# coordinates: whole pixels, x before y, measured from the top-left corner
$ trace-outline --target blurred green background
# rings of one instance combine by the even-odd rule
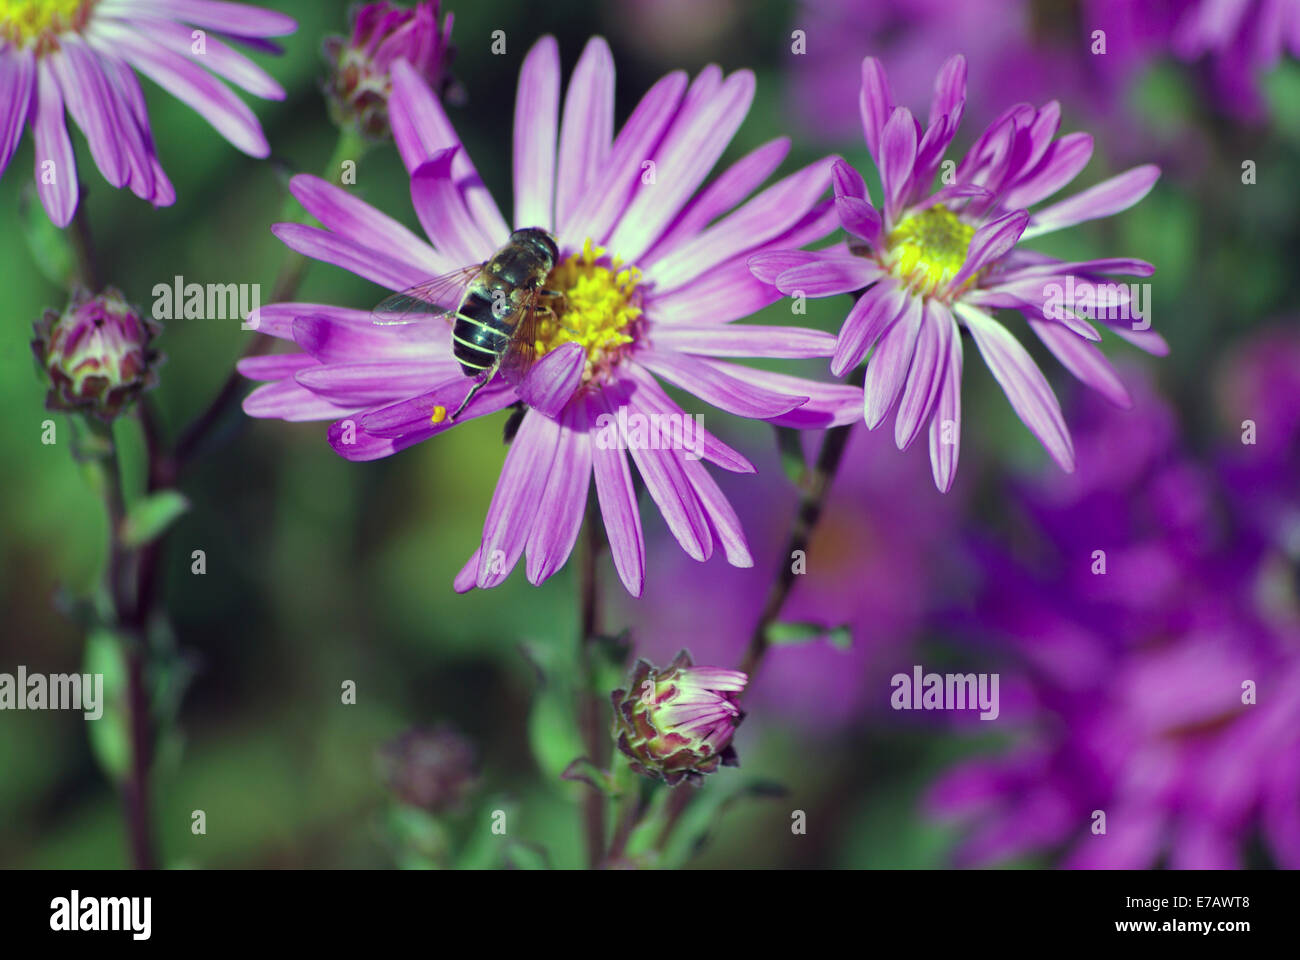
[[[175,734],[155,773],[156,825],[166,865],[214,867],[377,867],[398,864],[388,795],[376,771],[375,748],[411,725],[453,724],[477,746],[484,770],[476,801],[452,829],[479,837],[483,812],[508,803],[515,842],[545,847],[557,867],[582,862],[577,785],[560,782],[529,748],[529,714],[538,684],[519,643],[571,652],[578,623],[573,565],[537,589],[519,571],[499,590],[456,596],[450,580],[474,548],[502,459],[501,416],[374,464],[347,464],[324,443],[325,425],[253,421],[236,414],[180,484],[194,505],[168,538],[162,573],[181,663],[193,673]],[[1190,437],[1208,447],[1218,431],[1205,378],[1220,353],[1261,326],[1286,318],[1297,295],[1297,171],[1300,167],[1300,71],[1289,63],[1267,81],[1278,120],[1266,131],[1212,127],[1171,66],[1149,71],[1134,92],[1134,107],[1153,129],[1207,128],[1212,149],[1192,173],[1169,172],[1137,209],[1040,246],[1069,259],[1130,254],[1156,263],[1154,322],[1175,347],[1172,357],[1156,363],[1121,345],[1111,351],[1148,365],[1185,417]],[[78,133],[73,135],[104,276],[147,310],[153,285],[181,274],[187,282],[258,283],[268,292],[285,251],[269,232],[292,172],[321,172],[336,139],[319,88],[323,36],[346,31],[346,2],[291,0],[274,4],[300,21],[282,57],[257,57],[290,92],[284,103],[252,102],[274,150],[271,163],[243,157],[190,110],[145,81],[158,150],[178,193],[176,206],[158,210],[102,182]],[[0,671],[74,672],[83,661],[83,632],[54,609],[55,591],[89,592],[105,548],[106,518],[64,443],[42,446],[43,396],[29,349],[30,323],[66,295],[40,276],[19,228],[21,196],[31,183],[32,147],[28,136],[0,183],[0,259],[6,316],[0,330],[0,452],[0,596],[5,610]],[[615,51],[619,123],[644,90],[669,68],[750,67],[758,74],[757,101],[723,163],[791,129],[783,75],[794,7],[783,2],[715,4],[723,23],[702,31],[672,3],[652,31],[644,23],[657,4],[476,0],[454,10],[455,73],[469,96],[449,112],[492,193],[509,210],[509,135],[519,61],[538,35],[557,34],[566,75],[590,34],[603,33]],[[953,838],[918,815],[915,799],[936,769],[977,746],[967,737],[863,726],[810,736],[796,727],[761,722],[738,737],[747,770],[787,785],[789,799],[737,804],[696,863],[715,866],[936,866]],[[0,715],[0,866],[117,867],[127,864],[120,800],[95,763],[80,714],[47,712]],[[176,320],[158,343],[168,358],[153,399],[169,436],[206,407],[246,344],[236,322]],[[997,519],[991,472],[1046,461],[981,365],[968,362],[962,485],[971,515]],[[356,194],[413,227],[406,177],[393,147],[372,149],[359,166]],[[369,307],[384,293],[342,270],[313,264],[297,299]],[[872,167],[860,140],[831,146],[797,142],[782,174],[834,148],[865,172]],[[717,430],[728,443],[756,457],[774,446],[770,430],[731,421]],[[656,552],[675,550],[653,508],[643,508],[653,578]],[[809,323],[833,331],[845,312],[843,302],[810,301]],[[1101,148],[1079,183],[1089,185],[1108,175],[1104,130],[1093,130]],[[790,835],[789,809],[805,809],[818,827],[807,838]],[[1259,184],[1240,183],[1243,158],[1257,160]],[[206,811],[208,835],[191,835],[190,812]],[[357,682],[357,705],[339,705],[343,680]],[[507,30],[507,55],[488,51],[495,29]],[[194,549],[206,551],[207,575],[189,573]],[[776,304],[760,320],[789,323],[788,306]],[[139,445],[132,424],[123,424],[123,443]],[[602,585],[620,589],[605,559]],[[772,570],[761,562],[751,575],[765,582]],[[955,147],[968,146],[977,131],[965,129]],[[900,456],[925,459],[923,444]]]

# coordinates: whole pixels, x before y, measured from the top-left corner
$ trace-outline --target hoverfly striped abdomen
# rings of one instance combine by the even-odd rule
[[[453,354],[466,376],[475,376],[492,367],[509,345],[516,319],[514,310],[504,310],[496,305],[502,301],[493,299],[490,293],[476,283],[467,293],[457,312],[453,332]]]

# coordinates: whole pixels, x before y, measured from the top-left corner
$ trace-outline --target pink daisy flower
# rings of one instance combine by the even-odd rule
[[[64,117],[65,108],[85,136],[93,159],[106,180],[115,188],[125,187],[158,207],[172,204],[176,195],[159,162],[137,70],[194,109],[239,150],[263,158],[271,152],[255,115],[221,80],[264,99],[284,99],[284,90],[265,72],[225,40],[260,49],[276,49],[263,38],[293,33],[297,23],[287,16],[253,6],[210,0],[0,0],[0,176],[14,155],[25,122],[31,123],[35,145],[37,191],[52,222],[63,228],[73,219],[79,196],[75,157]]]
[[[750,197],[786,156],[788,140],[765,143],[699,190],[746,115],[754,92],[753,74],[706,67],[692,83],[682,71],[667,75],[648,92],[616,136],[613,123],[614,64],[604,40],[592,38],[575,68],[561,117],[559,53],[553,37],[534,45],[521,68],[514,127],[514,227],[545,229],[560,251],[546,286],[564,294],[562,314],[537,335],[538,362],[519,384],[498,376],[481,386],[459,416],[452,416],[476,384],[452,355],[452,327],[440,319],[400,326],[376,325],[370,311],[300,303],[262,307],[258,330],[296,342],[302,353],[245,359],[239,369],[250,378],[274,382],[254,390],[243,407],[250,416],[335,421],[327,435],[338,454],[357,462],[385,457],[467,421],[527,402],[486,518],[480,546],[454,582],[458,591],[499,585],[525,555],[529,582],[538,584],[562,567],[576,542],[593,480],[615,566],[628,591],[640,596],[645,576],[644,542],[628,454],[676,539],[691,557],[705,561],[719,546],[733,566],[753,563],[736,515],[700,459],[730,471],[753,472],[750,462],[701,427],[694,451],[646,441],[633,426],[655,416],[684,417],[659,383],[662,379],[733,415],[799,427],[824,427],[854,420],[861,391],[730,363],[726,357],[826,357],[834,348],[834,337],[806,329],[732,324],[780,297],[751,275],[746,262],[755,252],[810,243],[834,229],[829,160],[818,161]],[[291,189],[324,229],[280,223],[273,230],[289,247],[398,292],[494,255],[512,234],[429,86],[403,60],[394,63],[389,115],[395,141],[411,177],[411,199],[428,241],[338,187],[308,175],[294,178]]]
[[[949,490],[957,467],[961,410],[962,332],[967,331],[1019,416],[1064,470],[1073,470],[1074,453],[1057,399],[1041,371],[1015,336],[992,315],[995,309],[1016,310],[1069,372],[1124,407],[1130,402],[1114,370],[1094,344],[1101,339],[1093,319],[1151,354],[1167,354],[1166,342],[1140,319],[1132,321],[1128,284],[1107,283],[1101,275],[1150,276],[1155,268],[1139,259],[1115,258],[1069,263],[1018,246],[1021,241],[1120,212],[1145,197],[1160,173],[1156,166],[1139,166],[1065,200],[1029,211],[1069,183],[1087,163],[1094,147],[1091,136],[1079,132],[1055,139],[1061,112],[1056,101],[1038,109],[1022,103],[1002,112],[958,163],[943,161],[958,126],[965,106],[966,63],[956,55],[940,69],[925,132],[906,107],[895,106],[882,64],[870,56],[863,61],[860,107],[867,146],[880,173],[884,196],[878,207],[871,202],[862,175],[841,160],[835,163],[833,179],[837,210],[850,241],[822,251],[769,251],[750,259],[754,275],[786,293],[818,297],[863,291],[842,326],[830,370],[839,377],[857,366],[874,346],[866,372],[863,419],[874,430],[896,407],[895,440],[900,450],[909,446],[928,423],[933,477],[940,490]],[[939,172],[945,185],[932,193],[932,183]]]

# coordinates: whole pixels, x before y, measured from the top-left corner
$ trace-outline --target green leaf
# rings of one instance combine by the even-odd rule
[[[558,780],[574,760],[587,754],[578,727],[574,706],[574,667],[566,653],[550,645],[525,644],[522,650],[537,670],[538,685],[528,723],[530,746],[539,766],[548,777]]]
[[[141,546],[156,539],[164,533],[171,524],[189,509],[189,500],[177,490],[163,490],[139,499],[129,507],[121,534],[124,545],[130,548]]]
[[[101,628],[93,631],[87,636],[84,671],[92,676],[103,675],[101,714],[97,719],[87,718],[87,728],[91,749],[98,763],[110,779],[117,782],[124,780],[131,769],[131,743],[127,703],[127,668],[123,652],[123,639],[113,631]]]
[[[608,796],[616,796],[617,793],[609,773],[599,768],[586,757],[582,757],[572,761],[565,769],[561,775],[561,779],[585,783]]]
[[[846,625],[831,628],[821,624],[806,622],[780,622],[771,624],[765,632],[766,641],[772,646],[787,646],[804,644],[823,639],[838,649],[848,649],[851,645],[851,629]]]
[[[549,854],[545,849],[537,845],[520,842],[513,842],[508,846],[505,854],[506,866],[511,869],[532,870],[546,870],[551,868]]]

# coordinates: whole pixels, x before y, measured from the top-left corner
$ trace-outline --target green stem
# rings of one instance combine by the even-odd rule
[[[92,293],[98,293],[101,287],[101,280],[97,266],[94,244],[86,208],[85,189],[83,185],[80,189],[80,198],[69,233],[70,243],[76,258],[76,269],[72,283],[82,285]]]
[[[96,465],[109,524],[108,561],[106,571],[107,590],[111,599],[114,632],[120,638],[122,656],[127,668],[127,709],[131,758],[130,767],[122,784],[124,808],[132,863],[136,869],[153,869],[156,865],[151,817],[150,781],[154,738],[151,704],[146,681],[148,664],[147,611],[141,603],[141,555],[121,542],[126,515],[126,505],[116,444],[111,424],[87,416],[87,427],[99,443],[100,455],[90,462]]]
[[[598,631],[598,592],[597,561],[602,544],[599,528],[599,513],[589,502],[585,523],[587,535],[585,548],[581,553],[579,574],[580,592],[579,682],[577,707],[580,727],[588,757],[598,766],[603,766],[607,738],[601,736],[600,703],[591,690],[591,644]],[[595,790],[584,790],[583,795],[583,810],[588,866],[594,869],[605,863],[606,803],[604,795]]]

